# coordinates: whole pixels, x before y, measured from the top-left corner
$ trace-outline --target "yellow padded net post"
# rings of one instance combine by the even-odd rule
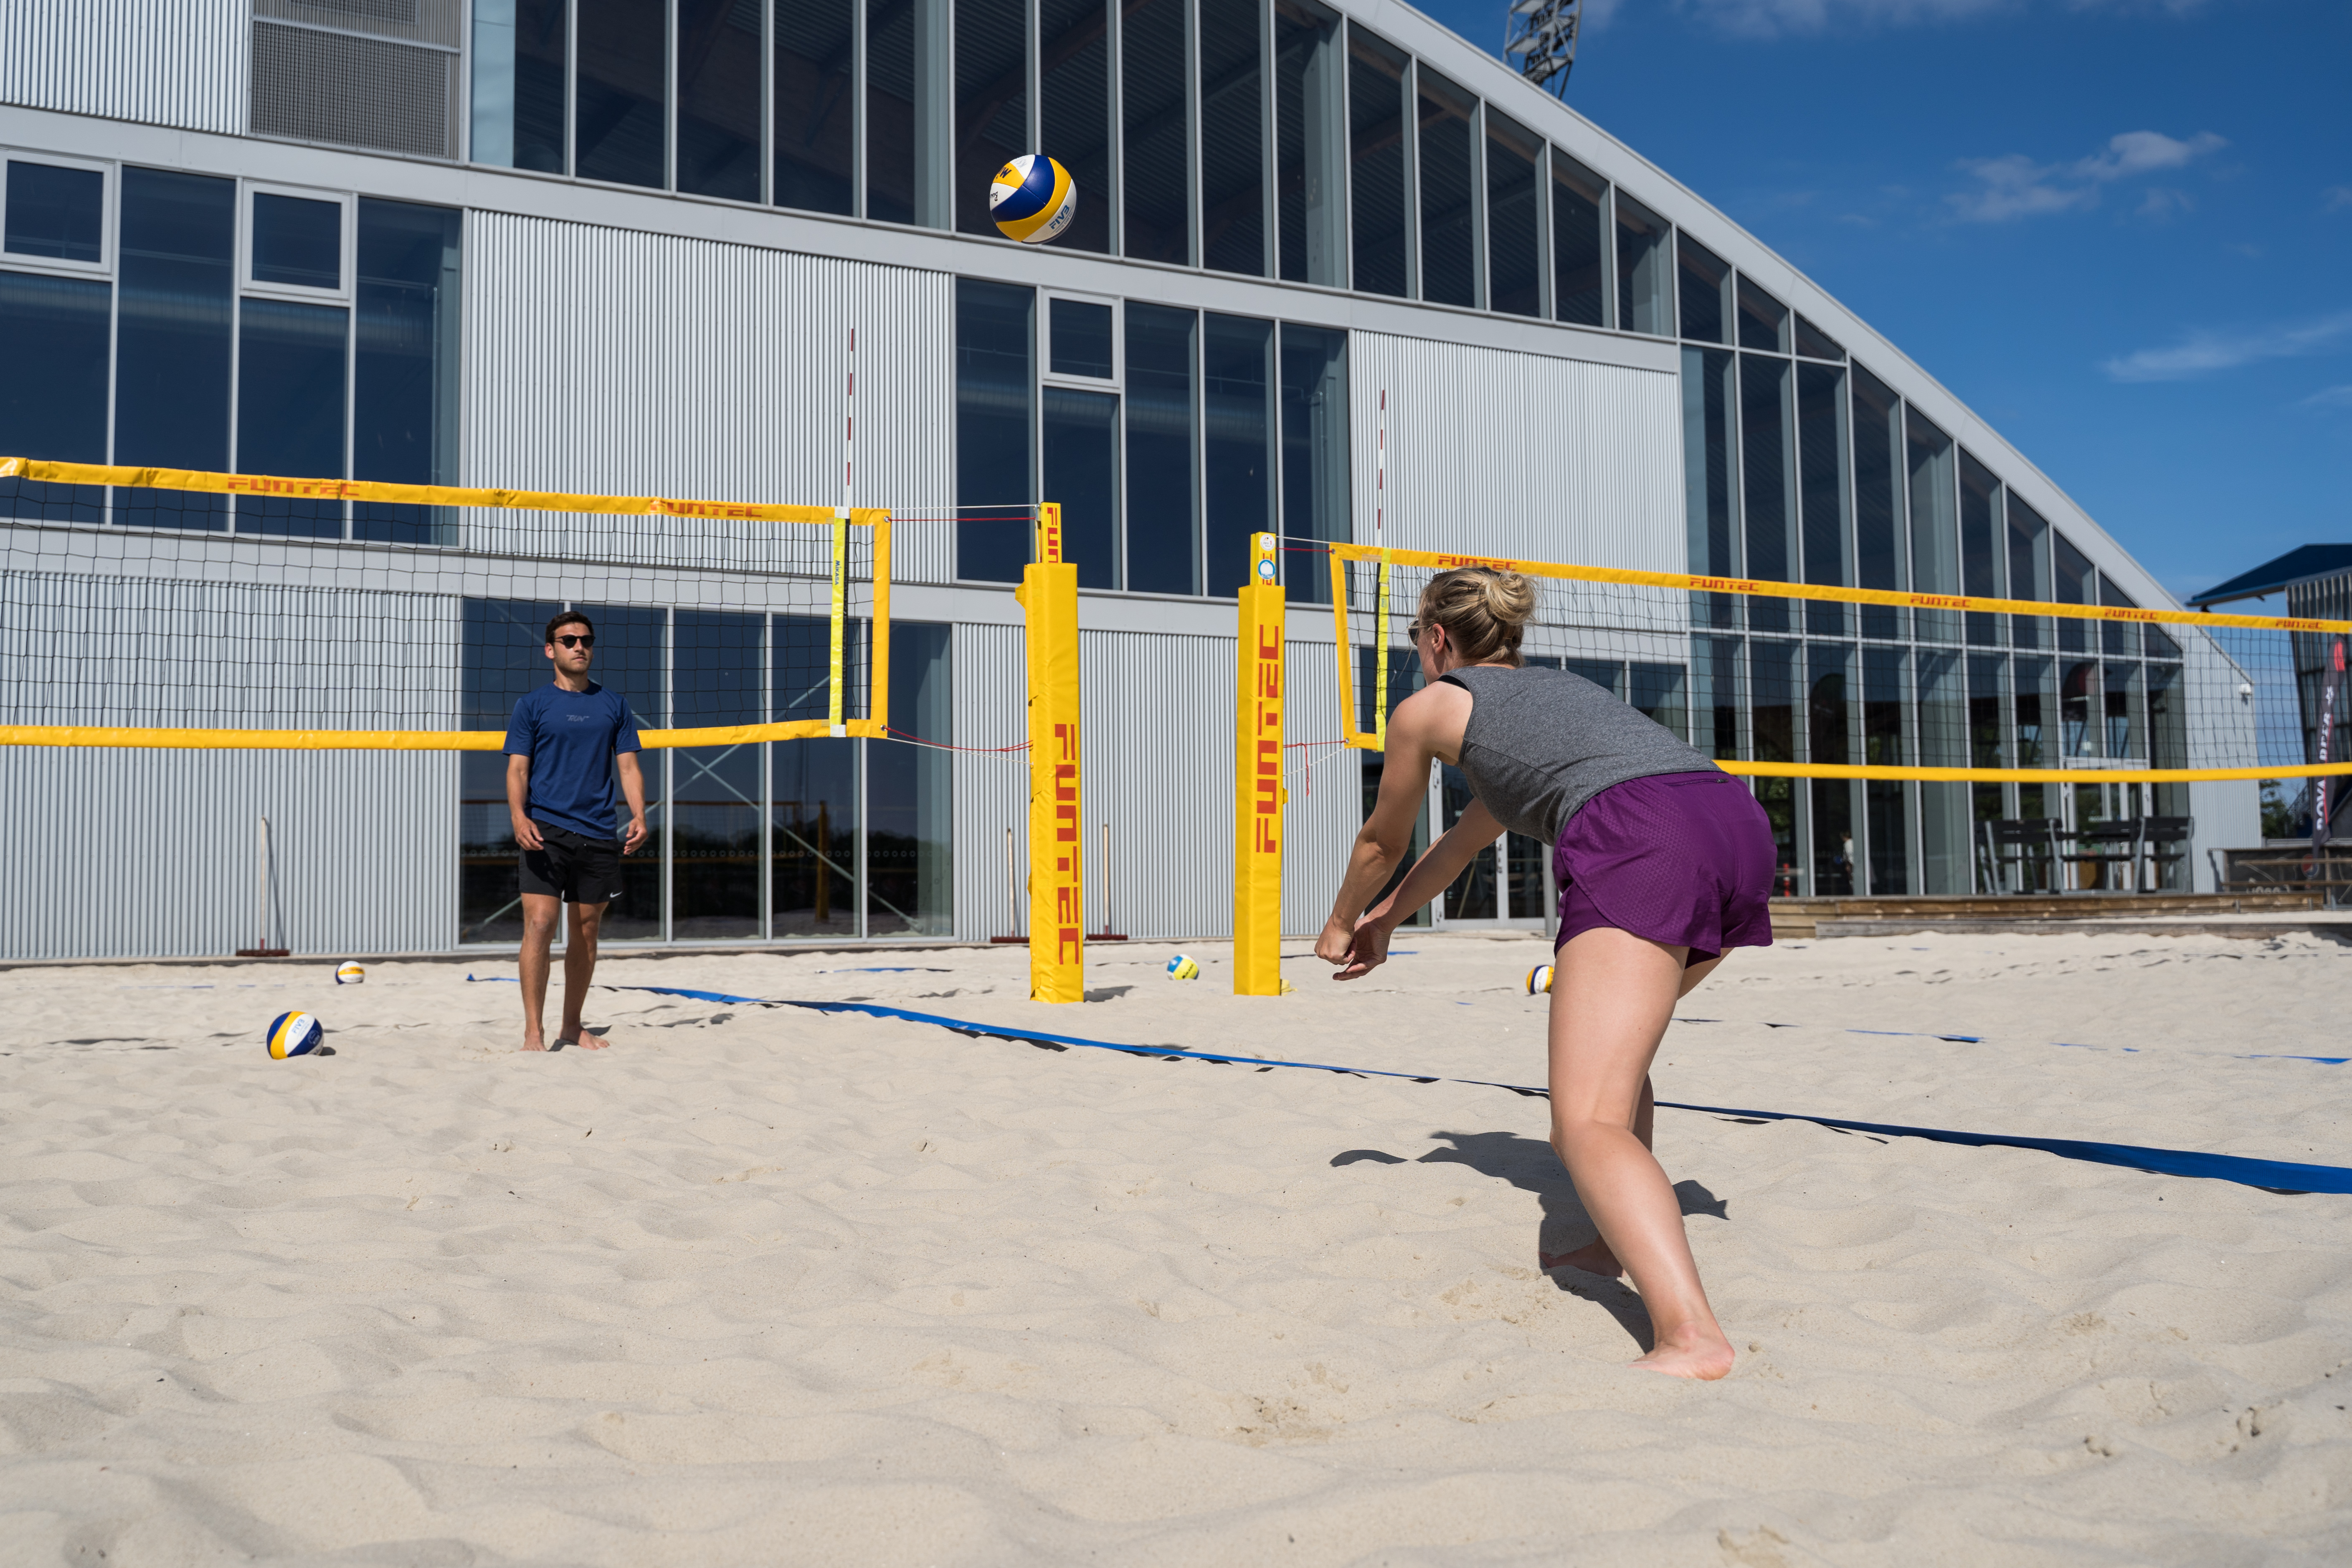
[[[1284,836],[1285,674],[1286,621],[1285,593],[1276,573],[1276,535],[1263,532],[1254,536],[1253,580],[1239,590],[1234,810],[1234,994],[1276,995],[1283,991],[1280,970],[1282,844]]]
[[[1035,563],[1026,567],[1016,596],[1024,612],[1031,767],[1029,919],[1033,1001],[1076,1004],[1084,1000],[1084,872],[1082,854],[1080,702],[1076,567],[1061,560],[1062,521],[1058,504],[1041,505]]]

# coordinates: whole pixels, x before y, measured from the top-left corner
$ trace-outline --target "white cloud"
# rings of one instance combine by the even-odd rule
[[[2184,141],[2149,130],[2116,134],[2101,151],[2067,163],[2042,164],[2021,153],[1990,159],[1960,160],[1957,166],[1976,177],[1978,188],[1950,195],[1947,200],[1962,221],[2001,222],[2097,205],[2100,185],[2157,171],[2181,168],[2228,145],[2224,138],[2204,132]],[[2153,194],[2142,211],[2158,215],[2169,202],[2186,205],[2186,198],[2170,192],[2160,201]]]
[[[2352,207],[2352,185],[2336,185],[2329,188],[2323,193],[2322,202],[2323,211],[2334,211]]]
[[[2161,186],[2151,186],[2145,194],[2137,210],[2139,216],[2154,219],[2159,219],[2193,210],[2195,205],[2191,197],[2184,192]]]
[[[2180,381],[2262,361],[2303,356],[2324,352],[2352,335],[2352,312],[2343,312],[2297,324],[2267,330],[2233,331],[2193,331],[2169,348],[2142,350],[2105,362],[2102,367],[2112,379],[2123,382]]]
[[[2352,384],[2345,384],[2323,389],[2301,400],[2307,405],[2352,407]]]
[[[1960,21],[2026,9],[2026,0],[1671,0],[1674,8],[1730,34],[1760,37],[1817,33],[1842,26],[1894,26]],[[2179,16],[2203,8],[2209,0],[2068,0],[2070,10],[2156,12]],[[1604,26],[1622,0],[1586,0],[1585,26],[1591,29]]]

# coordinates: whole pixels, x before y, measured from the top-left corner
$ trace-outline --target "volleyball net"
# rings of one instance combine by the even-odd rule
[[[581,610],[593,621],[595,679],[630,698],[646,748],[725,746],[820,737],[880,737],[887,733],[891,514],[886,510],[394,484],[86,465],[0,457],[0,745],[210,749],[500,751],[514,699],[551,678],[543,650],[546,624],[558,611]]]
[[[1612,569],[1337,543],[1328,552],[1345,745],[1383,751],[1388,715],[1422,679],[1407,632],[1423,587],[1440,571],[1475,564],[1514,571],[1537,580],[1539,605],[1521,647],[1526,659],[1589,678],[1685,738],[1730,773],[1760,777],[2034,784],[2174,784],[2210,780],[2299,780],[2352,773],[2352,762],[2305,762],[2295,695],[2352,623],[1914,593]]]

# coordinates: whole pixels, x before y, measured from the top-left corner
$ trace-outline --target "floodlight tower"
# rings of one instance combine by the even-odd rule
[[[1518,57],[1521,75],[1563,100],[1574,59],[1580,13],[1580,0],[1513,0],[1507,14],[1505,58]]]

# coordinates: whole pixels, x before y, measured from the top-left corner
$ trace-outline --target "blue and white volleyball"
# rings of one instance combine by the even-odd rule
[[[1181,980],[1191,980],[1198,977],[1200,970],[1196,962],[1189,956],[1179,954],[1170,960],[1165,971],[1171,979]]]
[[[1554,966],[1548,964],[1539,964],[1531,970],[1527,978],[1527,993],[1530,995],[1549,994],[1553,986]]]
[[[363,984],[365,978],[365,971],[362,965],[355,962],[346,962],[338,968],[335,974],[336,984]]]
[[[315,1017],[306,1013],[297,1011],[282,1014],[272,1022],[268,1030],[266,1042],[270,1058],[283,1059],[313,1052],[323,1041],[323,1027]]]
[[[1077,189],[1066,168],[1040,153],[1016,156],[998,171],[990,187],[990,214],[1002,234],[1021,243],[1034,244],[1051,241],[1066,229],[1076,213]]]

